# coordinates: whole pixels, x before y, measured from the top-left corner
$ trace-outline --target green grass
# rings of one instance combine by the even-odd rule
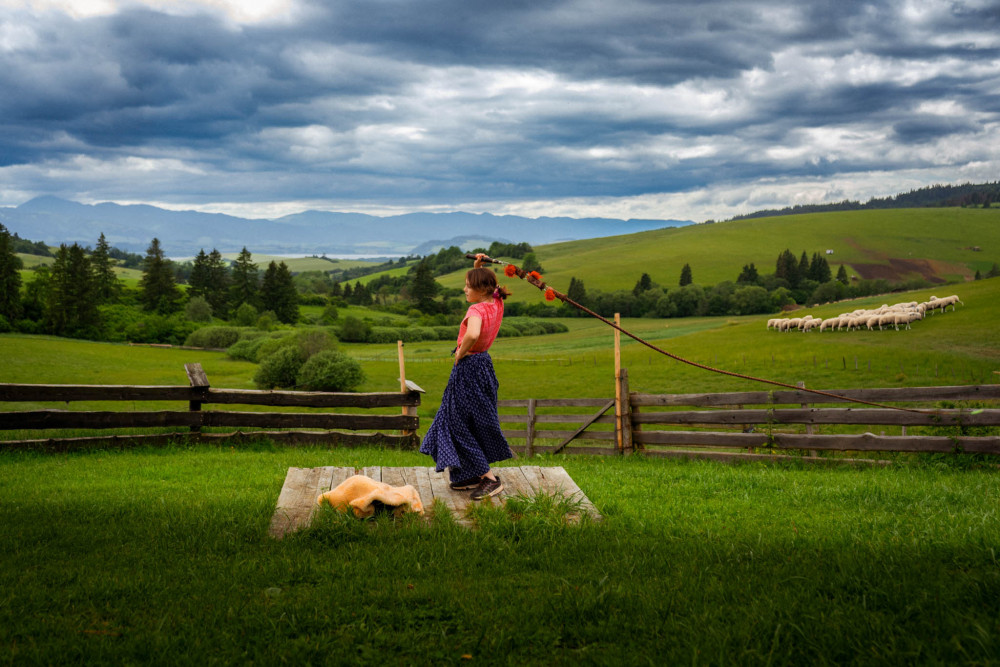
[[[788,247],[797,257],[804,250],[809,256],[832,249],[835,254],[826,257],[835,274],[841,264],[865,263],[888,265],[889,258],[931,260],[939,277],[952,281],[970,280],[978,269],[986,274],[993,262],[1000,261],[1000,209],[943,208],[854,211],[775,217],[658,230],[627,235],[546,245],[535,248],[547,282],[565,293],[573,276],[584,281],[587,289],[615,290],[632,289],[643,272],[649,273],[654,282],[670,289],[677,286],[683,264],[691,264],[695,283],[709,285],[736,280],[743,265],[753,262],[762,274],[773,273],[777,255]],[[515,301],[537,299],[537,289],[516,279],[507,279]],[[447,287],[462,287],[463,270],[437,279]]]
[[[429,464],[420,454],[370,450],[275,449],[261,446],[240,450],[205,447],[56,456],[0,454],[0,657],[12,664],[92,663],[98,664],[345,663],[439,664],[471,661],[492,664],[619,664],[742,663],[752,664],[935,663],[992,664],[1000,652],[1000,498],[994,472],[913,467],[869,470],[717,465],[707,463],[573,457],[533,461],[564,466],[605,516],[603,523],[565,526],[548,511],[482,512],[477,529],[466,530],[446,521],[359,522],[325,511],[315,528],[280,542],[267,538],[267,526],[288,466]]]

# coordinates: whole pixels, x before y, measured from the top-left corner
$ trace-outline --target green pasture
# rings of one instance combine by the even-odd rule
[[[931,316],[908,331],[775,332],[766,330],[766,316],[722,318],[624,319],[623,327],[673,355],[719,369],[819,389],[919,386],[989,383],[1000,381],[1000,316],[1000,278],[949,286],[936,296],[958,293],[966,303],[953,312]],[[187,384],[184,363],[200,361],[214,387],[251,388],[256,365],[229,359],[224,353],[88,342],[50,337],[0,334],[0,382],[87,384]],[[614,389],[614,330],[593,318],[563,318],[567,333],[498,339],[491,350],[503,399],[589,397],[612,397]],[[648,393],[767,390],[770,386],[710,372],[663,356],[622,335],[622,364],[629,372],[631,391]],[[423,431],[433,418],[452,367],[452,341],[409,342],[405,347],[406,376],[425,390],[418,413]],[[360,391],[397,391],[399,372],[396,344],[343,344],[339,346],[360,361],[367,378]],[[820,317],[896,302],[928,299],[930,289],[834,304],[795,312]],[[72,404],[71,409],[97,409],[91,404]],[[19,404],[8,409],[56,407]],[[0,432],[0,438],[15,438],[15,434]],[[341,314],[363,315],[346,308]],[[124,409],[155,409],[150,405]]]
[[[930,260],[937,275],[949,281],[971,280],[977,269],[985,274],[1000,257],[1000,209],[926,208],[834,212],[764,218],[657,230],[620,236],[568,242],[539,246],[535,249],[547,282],[565,293],[573,276],[584,281],[587,288],[608,291],[633,288],[643,271],[663,287],[676,288],[683,264],[691,264],[695,284],[713,285],[723,281],[735,281],[743,265],[753,262],[762,274],[773,272],[777,255],[788,247],[797,257],[803,251],[823,254],[836,274],[838,266],[859,263],[889,265],[889,259]],[[534,299],[536,289],[515,279],[506,279],[514,290],[514,300]],[[437,280],[448,287],[461,287],[465,272],[455,272]],[[831,256],[824,254],[827,249],[835,251]]]
[[[0,659],[6,664],[501,664],[520,665],[729,664],[994,664],[1000,652],[1000,498],[994,472],[917,466],[871,469],[762,465],[738,466],[630,458],[537,457],[532,463],[564,466],[603,514],[604,522],[567,525],[554,504],[528,499],[474,512],[475,528],[462,528],[446,519],[361,522],[325,509],[310,529],[280,541],[267,537],[267,527],[288,467],[430,464],[421,454],[378,450],[281,449],[262,444],[242,448],[186,447],[66,455],[0,454]]]

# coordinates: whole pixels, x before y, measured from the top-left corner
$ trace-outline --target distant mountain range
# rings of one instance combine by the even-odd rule
[[[102,232],[112,247],[143,254],[155,236],[168,255],[174,257],[195,255],[201,249],[235,253],[245,246],[255,253],[272,254],[364,255],[394,258],[411,254],[428,254],[446,246],[472,247],[493,242],[527,242],[533,245],[626,234],[655,229],[693,224],[690,220],[623,220],[596,218],[532,218],[466,213],[413,213],[388,217],[311,210],[277,219],[247,219],[221,214],[168,210],[146,205],[122,205],[111,203],[88,205],[44,195],[14,208],[0,208],[0,223],[23,238],[55,245],[75,242],[93,247]]]

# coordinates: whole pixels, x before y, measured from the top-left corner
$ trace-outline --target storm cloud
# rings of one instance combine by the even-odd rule
[[[758,208],[886,195],[932,184],[997,179],[1000,169],[1000,3],[983,1],[745,2],[735,0],[683,2],[568,0],[499,3],[474,0],[243,3],[236,0],[109,2],[0,0],[0,205],[10,206],[46,193],[80,201],[143,202],[266,218],[310,208],[380,212],[465,210],[528,215],[599,215],[622,218],[720,218]]]

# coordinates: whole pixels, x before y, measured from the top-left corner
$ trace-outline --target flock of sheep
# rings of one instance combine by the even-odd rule
[[[956,294],[942,298],[932,296],[928,301],[920,303],[916,302],[900,303],[891,306],[886,305],[870,310],[862,309],[825,319],[815,318],[809,315],[799,318],[778,318],[768,319],[767,330],[787,331],[796,330],[806,332],[816,328],[820,331],[844,329],[848,331],[866,328],[867,330],[882,329],[891,326],[898,331],[901,325],[910,330],[910,324],[938,310],[944,313],[949,305],[954,312],[957,303],[963,303]]]

